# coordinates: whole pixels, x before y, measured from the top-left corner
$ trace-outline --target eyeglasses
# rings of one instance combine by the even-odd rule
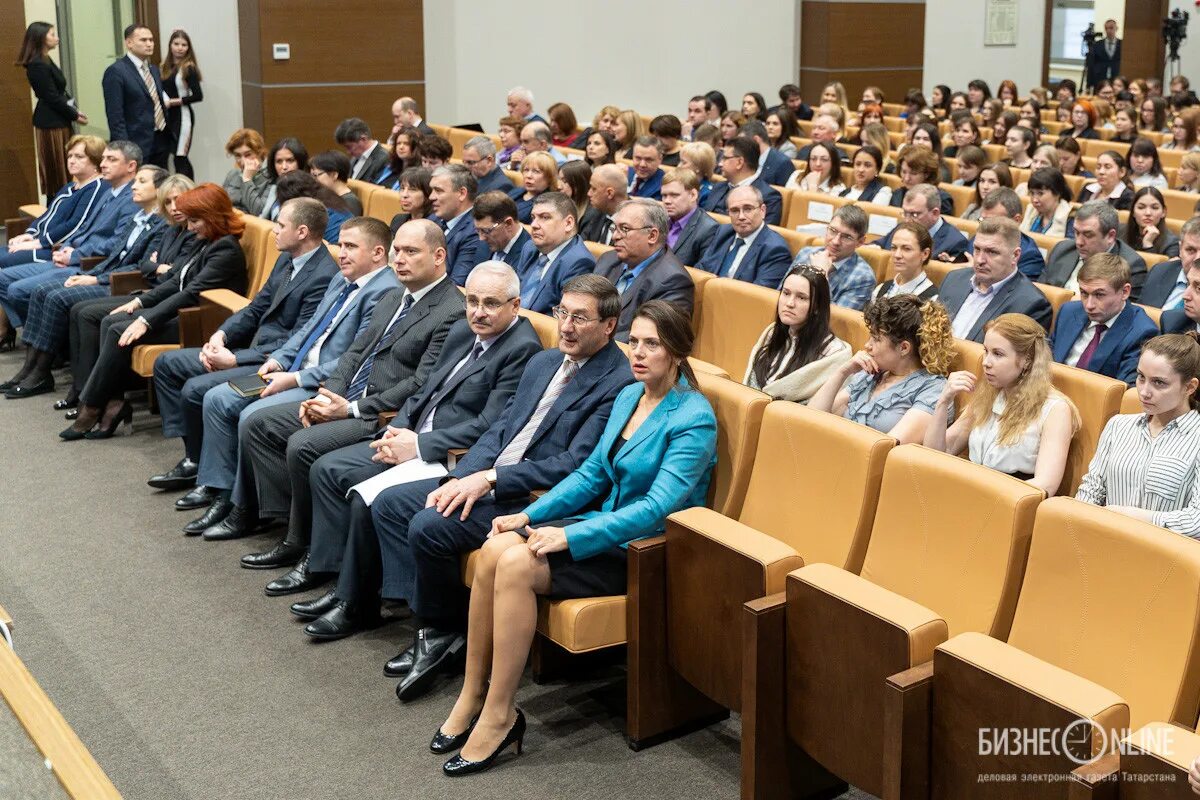
[[[641,226],[635,227],[623,224],[619,224],[614,227],[613,232],[614,236],[618,235],[622,237],[626,236],[635,231],[647,230],[654,226]]]
[[[467,309],[477,309],[481,307],[486,311],[493,314],[515,298],[509,298],[503,301],[492,298],[479,299],[474,297],[468,296],[465,301]]]
[[[727,210],[730,217],[738,217],[743,216],[748,217],[761,208],[761,206],[753,205],[746,205],[748,206],[732,207],[728,207]]]
[[[470,161],[463,159],[462,164],[468,168],[472,168],[482,163],[482,159]]]
[[[857,234],[850,232],[845,232],[831,226],[827,226],[827,239],[841,241],[849,241],[857,239]]]
[[[502,226],[505,223],[501,222],[500,223],[496,223],[486,228],[482,228],[478,226],[476,228],[477,233],[483,236],[488,236]]]
[[[581,327],[591,323],[599,321],[598,318],[591,318],[585,317],[577,313],[571,313],[560,306],[556,306],[551,309],[552,316],[561,321],[565,321],[569,319],[572,324],[578,327]]]

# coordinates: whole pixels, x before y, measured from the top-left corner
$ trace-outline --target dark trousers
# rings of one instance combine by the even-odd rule
[[[162,421],[164,438],[183,437],[187,458],[199,462],[203,436],[203,397],[209,389],[226,383],[232,379],[256,372],[257,366],[249,365],[208,373],[199,360],[200,349],[187,348],[162,354],[155,362],[153,378]]]
[[[100,347],[100,325],[108,313],[119,306],[132,300],[132,296],[105,296],[77,303],[71,307],[69,315],[69,354],[73,377],[73,392],[77,394],[81,392],[98,359]],[[128,320],[134,317],[123,317]]]
[[[364,441],[328,453],[318,458],[310,468],[309,481],[312,503],[312,515],[309,569],[318,572],[337,572],[343,567],[343,555],[351,530],[351,501],[345,496],[351,487],[387,469],[387,465],[375,463],[370,459],[375,451]]]
[[[304,545],[310,543],[313,524],[313,497],[309,485],[310,471],[317,460],[328,453],[340,450],[373,435],[377,427],[376,420],[349,419],[326,422],[306,428],[299,421],[299,403],[288,403],[264,409],[248,419],[239,449],[243,463],[239,474],[253,477],[260,517],[289,518],[288,543]],[[244,486],[235,493],[239,499],[245,494]]]
[[[136,344],[125,347],[118,346],[119,338],[137,317],[129,315],[106,315],[99,321],[98,340],[99,344],[97,358],[89,376],[80,392],[80,399],[83,404],[91,406],[102,406],[123,393],[130,380],[130,369],[133,351],[137,344],[161,344],[178,342],[179,336],[178,319],[173,319],[158,329],[149,331]]]

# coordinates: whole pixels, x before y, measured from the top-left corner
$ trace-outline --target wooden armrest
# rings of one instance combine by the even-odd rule
[[[81,270],[89,270],[103,261],[105,257],[99,256],[92,256],[90,257],[82,257],[80,261]]]
[[[468,452],[467,448],[453,448],[448,450],[447,459],[447,469],[452,470],[456,467],[458,460]]]
[[[702,548],[708,551],[713,557],[728,560],[731,568],[748,568],[753,577],[762,581],[762,585],[744,598],[767,595],[783,590],[783,583],[787,574],[804,566],[804,561],[794,549],[781,541],[707,508],[693,507],[674,513],[668,518],[666,535],[669,541],[685,537],[693,541],[688,549]],[[740,598],[739,605],[746,600]]]
[[[1116,753],[1110,753],[1077,768],[1070,775],[1068,790],[1068,800],[1117,800],[1120,790],[1121,766],[1121,757]]]
[[[227,289],[211,289],[201,293],[202,303],[221,308],[227,312],[226,316],[230,316],[251,303],[250,299]]]
[[[397,414],[395,411],[385,411],[378,414],[379,426],[381,428],[386,427]]]
[[[545,489],[537,489],[530,492],[530,496],[531,502],[536,500],[545,494],[549,490]]]
[[[932,725],[931,708],[933,681],[933,661],[928,661],[889,677],[886,682],[883,719],[884,733],[883,774],[884,798],[929,797],[931,731]]]
[[[785,698],[786,596],[784,591],[744,603],[742,617],[742,676],[741,797],[773,797],[778,787],[787,787],[790,781],[788,737],[785,718],[786,708]]]
[[[10,240],[25,233],[31,220],[29,217],[21,217],[17,218],[5,219],[6,238]]]
[[[202,347],[208,337],[204,336],[203,323],[204,311],[198,307],[181,308],[178,314],[180,347],[185,348],[193,348]]]
[[[141,290],[145,290],[148,286],[140,271],[126,271],[110,273],[110,281],[111,295],[116,296],[129,295]]]

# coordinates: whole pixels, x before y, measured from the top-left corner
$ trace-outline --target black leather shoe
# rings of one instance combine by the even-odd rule
[[[320,597],[307,601],[293,603],[290,607],[291,613],[304,620],[315,620],[332,610],[339,602],[334,592],[330,591]]]
[[[60,410],[77,409],[79,402],[78,395],[72,391],[67,397],[59,400],[52,405],[55,410]]]
[[[308,636],[318,640],[333,640],[343,638],[365,629],[377,626],[381,619],[377,608],[373,613],[364,609],[358,609],[343,601],[338,601],[332,608],[319,618],[305,626],[304,631]]]
[[[235,505],[229,500],[229,508],[227,513],[216,519],[203,532],[203,539],[207,541],[222,541],[240,538],[250,535],[258,528],[259,523],[256,512]]]
[[[447,735],[439,728],[429,745],[431,752],[438,754],[445,754],[462,748],[465,744],[476,725],[479,718],[477,714],[464,732],[456,735]]]
[[[267,596],[280,596],[298,593],[318,588],[328,582],[331,578],[331,573],[309,571],[309,556],[306,552],[301,561],[287,573],[280,577],[268,583],[264,591]]]
[[[241,558],[241,567],[249,569],[276,569],[294,566],[301,559],[306,555],[307,549],[303,545],[293,544],[283,540],[267,551],[247,554]]]
[[[220,494],[220,490],[204,486],[197,486],[174,502],[175,509],[181,511],[191,510],[209,507]]]
[[[54,391],[55,387],[55,383],[52,376],[48,376],[38,384],[30,385],[20,384],[13,386],[7,390],[4,395],[6,399],[18,399],[30,397],[47,393]]]
[[[172,469],[165,473],[151,477],[146,483],[152,488],[171,491],[186,489],[195,485],[198,469],[198,463],[186,457],[176,464]]]
[[[429,691],[438,675],[449,671],[460,663],[466,649],[466,640],[464,635],[458,632],[444,632],[431,628],[423,628],[418,630],[414,648],[414,659],[411,671],[397,687],[396,692],[398,698],[404,703],[417,698]]]
[[[401,678],[408,674],[412,669],[414,658],[414,645],[410,645],[408,648],[393,658],[387,661],[384,667],[384,675],[391,678]]]
[[[512,727],[493,753],[483,760],[474,762],[462,758],[461,754],[449,759],[443,766],[443,773],[451,778],[485,771],[493,766],[498,756],[511,746],[515,746],[515,752],[518,757],[521,753],[523,748],[523,741],[526,730],[526,720],[522,711],[517,708],[516,719]]]
[[[68,420],[74,420],[78,417],[79,413],[78,408],[74,408],[69,410],[64,414],[64,418]]]
[[[203,515],[184,526],[183,530],[186,535],[193,536],[204,534],[210,528],[220,523],[228,517],[234,508],[234,504],[228,497],[218,496],[210,505]]]

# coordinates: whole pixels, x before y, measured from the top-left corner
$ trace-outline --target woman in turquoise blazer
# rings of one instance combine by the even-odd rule
[[[630,362],[636,381],[619,393],[598,444],[586,462],[521,513],[497,518],[475,568],[469,612],[466,677],[455,707],[430,744],[435,753],[463,749],[442,768],[450,776],[485,770],[512,744],[520,751],[525,729],[525,716],[515,705],[515,696],[536,628],[538,595],[559,599],[622,594],[626,591],[626,547],[630,541],[663,532],[667,516],[683,508],[704,505],[715,459],[717,418],[697,386],[687,359],[694,340],[687,317],[666,301],[651,301],[639,307],[630,331]]]

